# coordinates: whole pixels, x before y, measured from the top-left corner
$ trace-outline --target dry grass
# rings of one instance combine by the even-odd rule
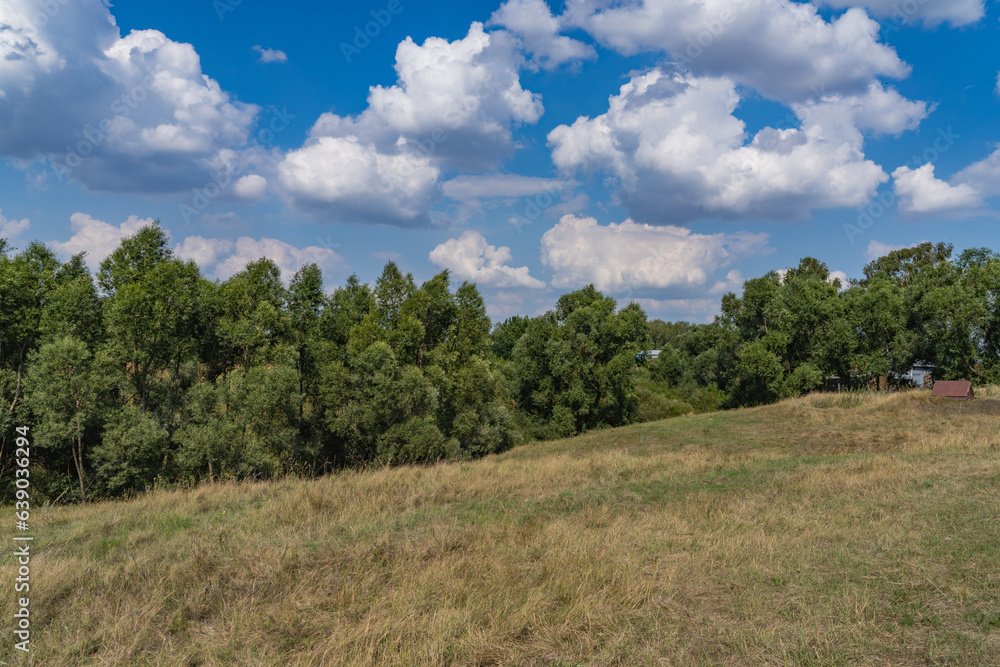
[[[680,418],[528,446],[480,461],[340,474],[322,479],[249,485],[206,485],[190,491],[156,492],[132,501],[35,510],[32,570],[34,665],[320,665],[341,664],[610,665],[859,665],[1000,665],[1000,401],[939,402],[915,391],[891,396],[815,395],[763,408]],[[4,595],[1,652],[12,655],[12,596]],[[7,552],[0,562],[0,583],[13,585],[14,561]]]

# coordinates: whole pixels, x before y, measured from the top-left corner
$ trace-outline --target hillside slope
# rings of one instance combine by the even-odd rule
[[[34,510],[31,606],[34,665],[618,664],[836,665],[1000,664],[1000,401],[940,402],[914,392],[881,396],[815,395],[762,408],[679,418],[526,446],[476,462],[343,473],[313,481],[203,486],[192,490],[152,493],[131,501]],[[5,660],[13,654],[11,585],[17,569],[8,547],[0,564],[5,589],[0,649]]]

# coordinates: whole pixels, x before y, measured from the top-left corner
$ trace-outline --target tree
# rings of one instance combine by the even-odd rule
[[[863,272],[865,276],[864,282],[879,277],[891,280],[903,287],[910,285],[923,273],[928,272],[949,263],[953,250],[953,245],[942,243],[934,244],[926,242],[913,247],[891,251],[886,255],[872,261],[864,267]]]
[[[169,248],[169,240],[165,231],[159,227],[159,219],[150,225],[144,226],[137,233],[122,240],[117,249],[101,262],[98,275],[98,283],[106,295],[113,296],[122,285],[139,282],[157,266],[173,257],[173,253]]]
[[[134,281],[117,283],[113,295],[108,298],[105,314],[109,356],[117,362],[129,381],[132,391],[130,398],[136,400],[142,412],[150,408],[150,396],[161,371],[173,368],[169,403],[171,411],[176,404],[177,377],[184,359],[196,351],[199,343],[197,325],[199,297],[202,281],[198,268],[194,263],[168,259],[154,266]]]
[[[247,264],[245,269],[232,277],[221,285],[218,295],[218,307],[221,312],[214,327],[226,353],[226,371],[239,367],[245,371],[252,366],[277,359],[286,360],[290,352],[291,317],[284,308],[287,297],[281,278],[280,270],[272,260],[264,258]],[[315,297],[303,292],[299,297],[308,300]],[[301,283],[300,290],[307,286]]]
[[[323,289],[323,280],[320,268],[315,264],[310,264],[298,271],[292,278],[288,292],[287,308],[290,316],[292,336],[297,354],[296,365],[299,401],[297,412],[296,427],[300,441],[304,439],[306,428],[305,413],[307,400],[311,397],[315,400],[318,377],[317,359],[322,353],[319,342],[320,317],[326,298]]]
[[[613,426],[628,423],[636,414],[637,404],[632,371],[636,363],[636,355],[649,337],[645,314],[637,304],[630,304],[617,313],[615,299],[602,295],[591,285],[560,297],[554,311],[532,320],[513,351],[512,382],[518,405],[536,424],[536,431],[543,435],[568,435],[604,424]]]
[[[86,502],[85,448],[84,442],[87,429],[93,425],[100,413],[100,388],[102,384],[93,356],[84,342],[71,336],[63,336],[43,345],[32,357],[30,376],[30,402],[38,418],[37,445],[43,448],[59,449],[66,447],[70,449],[77,474],[81,501]]]
[[[377,341],[346,363],[331,361],[324,366],[321,376],[323,401],[327,407],[326,418],[328,428],[340,441],[344,458],[356,464],[374,461],[393,463],[434,460],[457,454],[457,445],[449,444],[436,425],[434,419],[438,405],[438,392],[431,380],[416,366],[399,364],[391,347],[384,341]]]
[[[39,332],[42,339],[49,340],[69,335],[79,339],[91,347],[95,346],[103,340],[104,329],[102,304],[95,285],[89,273],[84,269],[84,273],[64,272],[65,266],[57,274],[55,287],[50,291],[40,314]]]
[[[530,318],[515,315],[496,325],[491,333],[491,351],[495,357],[508,361],[512,359],[514,348],[527,329]]]

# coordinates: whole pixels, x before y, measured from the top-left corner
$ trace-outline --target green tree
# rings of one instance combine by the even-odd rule
[[[532,320],[514,349],[512,373],[513,385],[519,408],[537,424],[546,424],[539,432],[548,435],[568,435],[601,425],[619,425],[634,419],[637,407],[633,375],[637,354],[648,339],[646,315],[637,304],[630,304],[617,313],[614,299],[602,295],[591,285],[560,297],[554,311]]]
[[[77,474],[81,501],[86,502],[86,457],[85,438],[88,430],[97,420],[101,411],[100,391],[102,383],[94,358],[84,342],[71,336],[63,336],[43,345],[32,355],[29,379],[30,403],[38,419],[36,446],[54,450],[69,449]]]
[[[287,307],[291,322],[291,329],[296,351],[296,368],[299,383],[298,387],[299,403],[297,409],[296,428],[300,442],[306,440],[309,423],[306,413],[307,403],[314,405],[316,401],[318,380],[318,366],[317,361],[323,350],[319,337],[321,314],[326,301],[321,270],[316,264],[310,264],[298,271],[293,277],[290,283]]]
[[[491,351],[496,358],[508,361],[512,359],[515,346],[527,329],[530,318],[515,315],[496,325],[491,333]]]

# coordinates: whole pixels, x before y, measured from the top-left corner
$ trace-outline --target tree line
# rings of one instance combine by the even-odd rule
[[[721,313],[709,326],[655,321],[650,324],[652,344],[663,351],[647,370],[649,380],[688,397],[706,393],[720,407],[754,406],[823,388],[829,378],[839,378],[845,386],[908,386],[910,369],[916,364],[932,364],[935,380],[967,379],[979,384],[1000,383],[1000,255],[987,248],[967,249],[954,258],[952,245],[926,243],[892,252],[865,265],[862,278],[844,283],[831,276],[827,266],[814,258],[804,258],[796,267],[781,273],[774,271],[745,282],[741,297],[729,292],[722,298]]]
[[[154,224],[123,240],[92,276],[81,254],[62,264],[48,247],[35,242],[17,254],[0,241],[0,478],[10,477],[11,451],[19,426],[31,426],[33,487],[49,499],[76,500],[132,494],[153,487],[222,479],[268,478],[290,474],[315,474],[347,465],[394,464],[477,457],[504,450],[528,438],[567,435],[600,425],[620,425],[633,420],[636,406],[631,374],[648,333],[645,314],[636,304],[622,308],[590,287],[561,297],[554,312],[532,319],[515,318],[495,334],[477,286],[465,282],[453,290],[447,270],[419,285],[390,261],[372,286],[354,276],[328,296],[319,267],[306,265],[284,286],[277,265],[261,258],[224,282],[205,279],[195,264],[174,257],[163,229]],[[516,341],[510,335],[523,324]]]
[[[81,254],[61,263],[50,249],[36,241],[17,254],[0,238],[0,480],[9,478],[17,426],[32,427],[32,486],[49,500],[75,501],[132,494],[151,487],[325,472],[345,466],[382,465],[480,457],[527,441],[567,436],[592,429],[715,409],[756,405],[818,389],[832,375],[860,382],[885,376],[899,382],[916,360],[935,364],[935,377],[995,382],[1000,374],[1000,257],[986,249],[967,250],[953,260],[951,246],[927,244],[894,252],[865,266],[864,278],[841,285],[822,262],[806,257],[795,269],[747,280],[742,295],[726,294],[713,324],[650,322],[637,303],[622,306],[590,286],[559,297],[553,310],[536,317],[514,316],[493,326],[475,284],[452,286],[446,270],[419,285],[390,261],[371,286],[352,276],[328,296],[319,267],[306,265],[284,286],[279,268],[269,259],[256,260],[225,281],[208,281],[195,264],[174,257],[163,229],[154,224],[125,239],[91,274]],[[661,349],[658,359],[647,360],[644,350]]]

